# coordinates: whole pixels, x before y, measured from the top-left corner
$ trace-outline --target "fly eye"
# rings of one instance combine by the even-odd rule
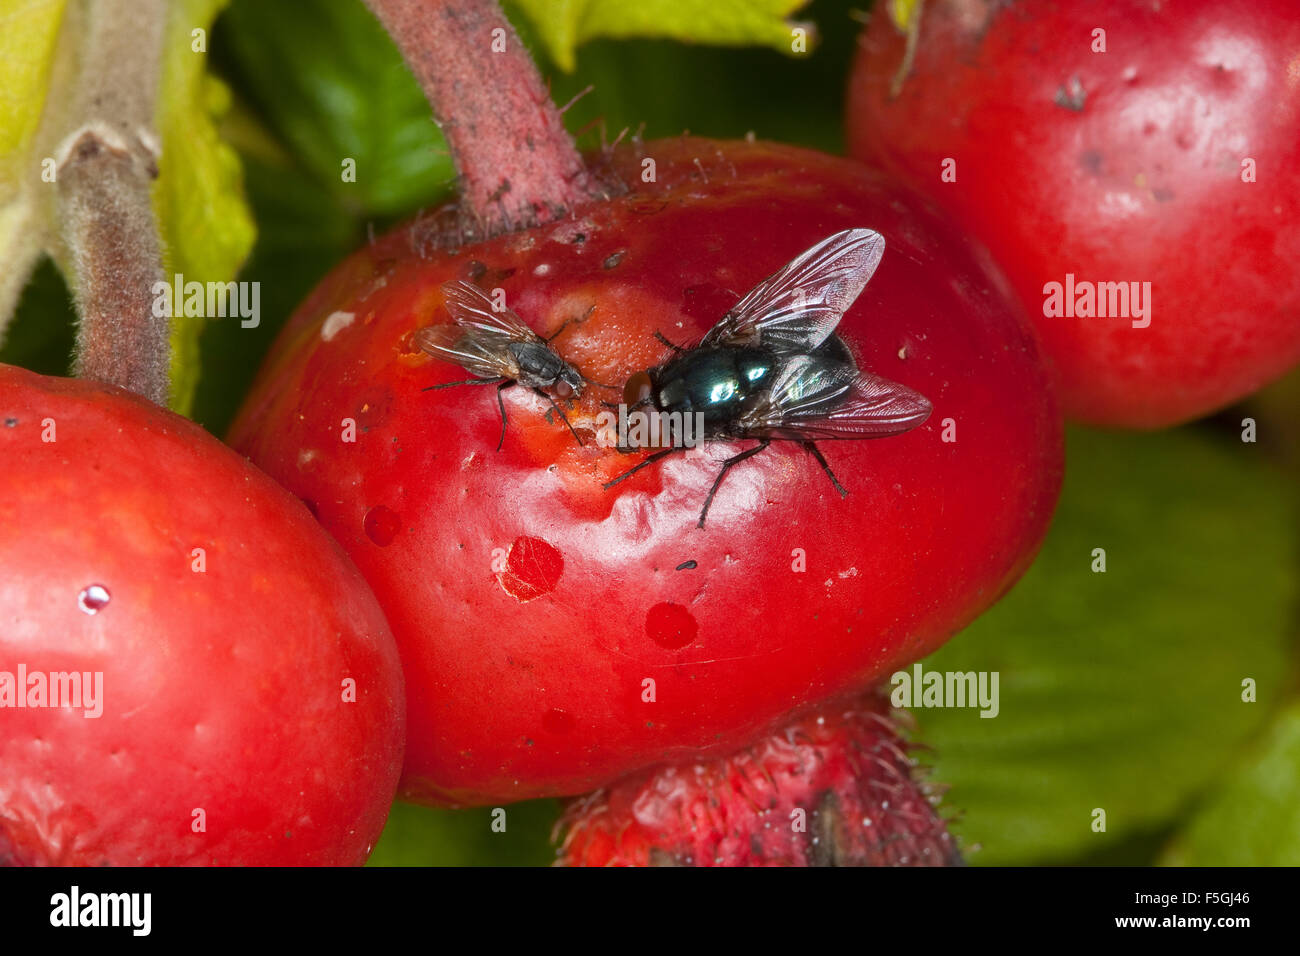
[[[563,379],[558,379],[553,386],[555,393],[562,398],[568,398],[573,397],[576,393],[574,387],[567,381]]]
[[[624,403],[629,406],[635,406],[643,403],[651,397],[652,389],[652,383],[648,372],[642,371],[634,374],[627,380],[624,389]]]

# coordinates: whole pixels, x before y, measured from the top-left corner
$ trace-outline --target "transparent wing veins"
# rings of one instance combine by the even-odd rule
[[[933,407],[927,399],[911,389],[844,363],[829,363],[812,356],[795,356],[782,364],[765,399],[744,415],[739,423],[745,434],[798,440],[875,438],[899,434],[921,425],[928,417]]]
[[[884,237],[871,229],[860,228],[842,231],[814,245],[777,272],[760,282],[704,336],[701,346],[737,345],[766,347],[781,352],[812,351],[829,336],[877,269],[885,249]]]

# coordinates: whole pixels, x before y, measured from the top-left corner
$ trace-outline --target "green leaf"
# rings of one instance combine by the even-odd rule
[[[1185,430],[1147,434],[1071,432],[1065,490],[1052,530],[1037,563],[1005,600],[923,664],[926,670],[999,672],[1000,712],[990,720],[969,709],[915,709],[919,740],[934,748],[934,779],[952,785],[946,802],[960,810],[955,832],[983,848],[968,857],[973,864],[1049,863],[1083,855],[1113,859],[1125,843],[1171,825],[1197,794],[1215,781],[1284,701],[1290,674],[1292,612],[1296,595],[1295,510],[1286,482],[1261,461],[1260,447]],[[1243,680],[1255,679],[1259,703],[1242,702]],[[1091,571],[1096,548],[1105,548],[1106,572]],[[1093,811],[1105,810],[1106,832],[1092,832]]]
[[[1270,727],[1267,734],[1242,765],[1234,769],[1166,852],[1161,863],[1179,866],[1300,866],[1300,703],[1292,703]]]
[[[786,17],[806,4],[807,0],[641,0],[632,4],[623,0],[510,0],[528,18],[551,60],[567,73],[575,69],[575,47],[595,37],[652,37],[727,46],[764,46],[788,54],[807,52],[812,47],[813,31],[811,24],[790,22]],[[802,48],[797,42],[802,30]],[[657,78],[645,77],[650,84]]]
[[[269,3],[264,0],[235,0],[222,20],[221,40],[229,45],[230,61],[243,89],[315,179],[328,188],[336,200],[363,214],[394,214],[438,201],[448,196],[456,176],[443,139],[432,119],[429,105],[390,39],[360,0],[305,0],[295,3]],[[355,182],[344,181],[344,160],[355,161]]]
[[[400,803],[394,805],[383,834],[368,863],[373,866],[543,866],[555,861],[555,852],[550,843],[550,829],[558,814],[556,801],[541,800],[509,805],[502,808],[480,808],[456,811],[428,809]]]
[[[29,148],[42,114],[55,56],[56,43],[65,5],[64,0],[32,0],[19,4],[7,4],[0,12],[0,264],[0,345],[4,340],[6,329],[24,285],[41,252],[45,231],[40,212],[40,166]]]
[[[15,319],[0,350],[0,362],[19,366],[44,375],[62,376],[67,374],[68,362],[72,351],[76,318],[71,296],[61,274],[50,259],[46,258],[40,262],[23,289]]]
[[[66,0],[28,0],[22,3],[8,4],[0,12],[0,162],[7,163],[16,156],[20,158],[40,120],[49,84],[49,75]],[[0,183],[10,184],[13,168],[0,166]]]
[[[236,152],[219,137],[216,120],[230,108],[230,94],[225,85],[204,70],[206,57],[192,49],[192,30],[207,31],[225,0],[180,0],[171,4],[165,35],[157,123],[163,150],[153,197],[164,245],[164,272],[168,277],[181,273],[187,281],[228,281],[235,276],[253,244],[256,228],[243,196],[241,167]],[[204,322],[180,316],[174,320],[172,336],[172,370],[173,408],[188,415],[199,376],[199,342]]]

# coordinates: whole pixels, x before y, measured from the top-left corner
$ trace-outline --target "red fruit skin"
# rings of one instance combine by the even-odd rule
[[[682,139],[630,146],[606,161],[632,193],[579,209],[568,220],[453,251],[437,251],[437,228],[423,223],[380,239],[343,263],[303,304],[282,334],[231,432],[231,442],[314,507],[374,588],[397,636],[406,674],[411,734],[402,792],[414,802],[467,805],[583,793],[662,759],[735,751],[805,707],[858,688],[931,650],[998,598],[1027,566],[1047,526],[1059,486],[1062,448],[1058,411],[1032,334],[957,235],[912,198],[857,164],[790,147]],[[875,227],[889,243],[882,265],[839,327],[864,367],[922,391],[936,407],[927,425],[896,438],[824,443],[825,455],[851,494],[841,500],[813,459],[797,446],[777,446],[730,471],[701,531],[695,522],[722,458],[750,444],[709,444],[697,460],[676,456],[605,492],[601,485],[640,460],[597,445],[590,429],[609,391],[591,386],[567,414],[588,440],[580,448],[542,400],[518,388],[505,392],[510,426],[498,453],[499,416],[491,387],[420,391],[466,374],[416,351],[409,336],[419,326],[449,321],[438,284],[474,275],[543,335],[574,319],[554,345],[592,381],[617,384],[666,357],[655,330],[682,344],[696,340],[749,288],[815,242],[851,225]],[[957,442],[939,440],[947,418],[956,420]],[[356,421],[356,441],[346,441],[346,420]],[[650,158],[657,179],[641,181]]]
[[[637,774],[569,804],[556,829],[563,837],[557,863],[568,866],[924,866],[961,865],[960,853],[937,811],[938,791],[921,778],[883,699],[872,695],[845,707],[825,707],[729,757],[705,761],[686,761]]]
[[[1300,192],[1293,181],[1300,164],[1300,22],[1293,0],[1222,0],[990,3],[979,0],[932,0],[925,5],[915,62],[896,99],[889,92],[906,43],[879,2],[861,39],[849,89],[847,120],[850,153],[902,178],[939,204],[989,249],[1010,279],[1059,370],[1066,416],[1100,425],[1159,427],[1194,419],[1253,392],[1300,361]],[[1088,281],[1150,281],[1150,327],[1136,328],[1125,318],[1046,317],[1044,284],[1064,281],[1066,272]],[[1091,52],[1095,28],[1106,29],[1107,53]],[[956,182],[941,182],[941,162],[956,159]],[[1242,182],[1242,160],[1255,159],[1257,182]]]
[[[0,707],[0,862],[22,865],[334,865],[363,863],[381,831],[398,781],[404,746],[404,700],[397,649],[378,605],[354,567],[293,497],[197,426],[120,389],[0,367],[0,672],[102,671],[102,716],[87,718],[83,710]],[[79,608],[79,593],[94,583],[108,589],[108,602],[91,615]],[[356,681],[355,703],[342,702],[345,678]],[[195,548],[204,548],[205,572],[194,572]]]

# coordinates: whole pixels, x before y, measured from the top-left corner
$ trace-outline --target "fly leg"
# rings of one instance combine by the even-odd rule
[[[501,416],[502,423],[502,427],[497,449],[498,452],[502,449],[507,428],[507,417],[503,401],[502,392],[507,388],[516,384],[515,380],[510,379],[506,379],[497,387],[497,401]]]
[[[684,450],[680,447],[669,447],[655,452],[628,470],[603,485],[603,489],[607,490],[646,467],[678,451]]]
[[[515,380],[503,377],[495,378],[479,378],[440,384],[423,388],[422,391],[434,390],[463,385],[489,385],[494,384],[498,385],[497,394],[497,399],[502,421],[502,429],[497,449],[498,453],[503,446],[507,425],[507,417],[501,393],[504,389],[516,384]]]
[[[723,479],[730,468],[744,460],[766,449],[770,444],[770,439],[762,438],[756,446],[725,460],[719,473],[713,484],[702,509],[697,527],[703,529],[708,510]]]
[[[813,455],[827,475],[831,482],[842,498],[847,496],[848,492],[838,481],[825,458],[817,447],[814,442],[809,441],[802,443],[807,450]]]
[[[546,399],[564,422],[577,442],[579,446],[583,446],[583,443],[564,412],[558,405],[551,396],[538,387],[531,389],[538,395]]]
[[[681,353],[687,351],[687,350],[671,342],[660,332],[656,330],[653,334],[656,339],[676,353]]]

